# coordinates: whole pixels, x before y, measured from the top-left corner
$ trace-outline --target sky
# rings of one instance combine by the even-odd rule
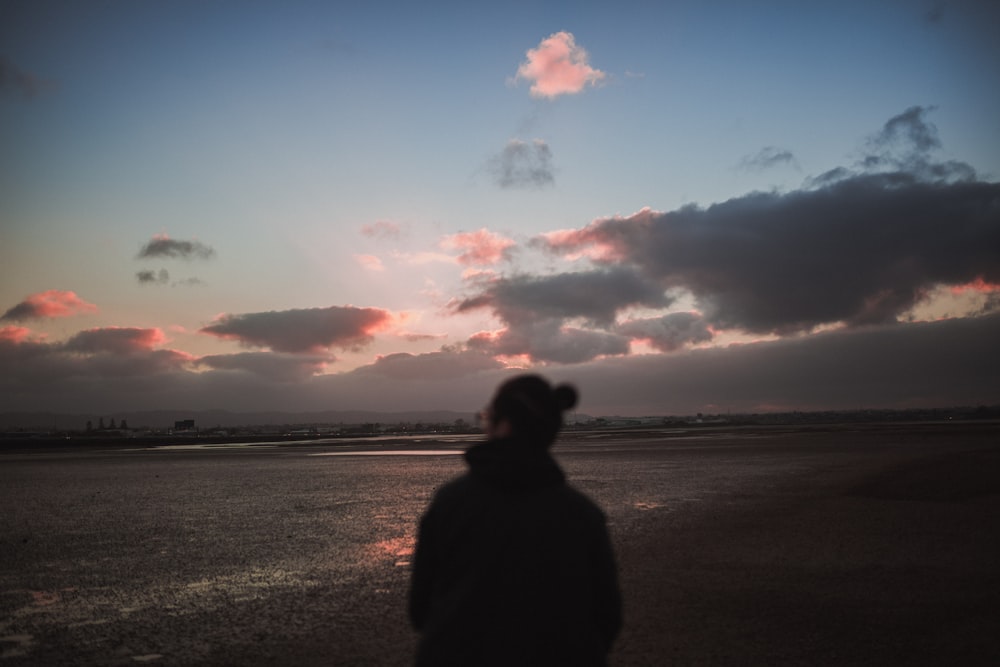
[[[139,410],[479,410],[502,379],[527,371],[578,386],[581,412],[596,415],[648,415],[1000,404],[1000,5],[990,0],[788,2],[305,2],[0,0],[0,410],[106,414]]]

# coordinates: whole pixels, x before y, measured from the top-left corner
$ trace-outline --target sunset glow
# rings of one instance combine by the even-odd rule
[[[120,3],[72,5],[41,0],[0,11],[0,136],[8,169],[0,171],[0,384],[8,410],[109,412],[128,409],[324,410],[478,410],[500,379],[528,368],[580,385],[582,413],[696,413],[715,408],[972,405],[1000,403],[1000,182],[999,11],[989,3],[953,4],[931,14],[914,6],[848,2],[779,13],[738,4],[650,3],[632,8],[497,6],[455,13],[433,3],[410,16],[360,6],[346,13],[324,4]]]

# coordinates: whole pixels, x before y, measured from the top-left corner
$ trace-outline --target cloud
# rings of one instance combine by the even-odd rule
[[[69,339],[64,345],[64,349],[71,352],[94,353],[130,354],[135,352],[148,351],[156,346],[165,342],[166,338],[161,330],[156,328],[109,327],[91,329],[79,332]]]
[[[52,290],[29,295],[21,302],[9,309],[0,317],[0,321],[20,321],[35,319],[66,317],[97,312],[97,306],[83,300],[72,291]]]
[[[1000,315],[838,331],[746,345],[705,348],[667,355],[615,358],[568,370],[582,392],[585,412],[590,401],[611,413],[638,414],[692,414],[696,412],[760,412],[778,410],[941,407],[1000,403],[1000,357],[992,351],[1000,334]]]
[[[376,256],[367,254],[357,254],[353,256],[357,262],[364,268],[370,271],[381,272],[385,270],[384,264],[383,264],[381,259]]]
[[[424,333],[401,331],[397,335],[408,342],[420,342],[445,339],[449,336],[446,334]]]
[[[43,81],[34,75],[20,69],[8,60],[0,56],[0,93],[8,91],[21,95],[25,99],[33,99],[53,84]]]
[[[388,221],[377,221],[370,224],[366,224],[361,227],[361,234],[366,237],[380,239],[389,239],[396,240],[402,235],[403,231],[402,227],[396,223]]]
[[[669,355],[611,356],[567,366],[549,366],[545,371],[554,381],[573,381],[581,391],[580,412],[596,415],[689,414],[704,412],[922,407],[1000,404],[1000,357],[995,352],[1000,333],[1000,313],[981,317],[844,330],[753,344],[679,351]],[[211,369],[192,372],[189,361],[165,349],[127,355],[67,353],[58,345],[0,337],[0,388],[7,411],[44,409],[71,413],[159,409],[283,410],[297,412],[330,408],[378,410],[440,409],[476,411],[510,373],[476,349],[444,349],[430,355],[389,356],[352,372],[309,376],[297,382],[279,381],[258,373]]]
[[[30,329],[24,327],[7,325],[9,326],[0,327],[0,340],[16,343],[21,343],[27,341],[31,334]]]
[[[671,301],[656,284],[643,278],[639,273],[629,267],[611,267],[584,272],[566,273],[547,276],[520,276],[489,281],[480,293],[455,304],[455,312],[464,312],[487,307],[506,322],[513,324],[533,321],[542,318],[570,319],[580,318],[592,323],[608,326],[612,324],[618,311],[628,306],[667,307]]]
[[[689,292],[712,327],[763,333],[791,333],[833,323],[856,325],[893,321],[920,302],[932,286],[963,284],[981,278],[990,283],[1000,282],[1000,183],[928,181],[906,172],[852,175],[819,188],[788,193],[754,193],[703,209],[691,206],[664,214],[646,209],[630,216],[600,219],[574,233],[535,240],[559,254],[579,253],[594,245],[618,267],[633,267],[645,280],[664,289]],[[607,310],[615,308],[614,294],[608,294]]]
[[[617,312],[631,306],[663,308],[672,302],[658,286],[628,267],[611,267],[584,272],[557,274],[546,276],[521,276],[486,280],[477,294],[452,305],[458,313],[487,308],[507,326],[501,332],[476,334],[469,341],[469,346],[501,356],[526,355],[536,362],[577,363],[605,355],[628,354],[629,337],[613,330]]]
[[[605,78],[605,73],[591,67],[588,62],[588,54],[583,48],[576,45],[574,35],[565,31],[556,33],[541,41],[538,47],[527,51],[526,61],[519,66],[514,80],[526,79],[532,82],[530,93],[534,97],[554,98],[562,94],[575,94],[581,92],[587,85],[594,86]]]
[[[214,323],[204,327],[199,331],[224,339],[235,340],[248,347],[267,347],[276,352],[301,353],[318,353],[332,347],[344,349],[358,349],[371,342],[374,333],[387,327],[393,320],[389,312],[382,309],[332,306],[324,308],[298,309],[241,314],[224,314],[215,319]]]
[[[744,156],[739,163],[739,168],[750,171],[759,171],[787,164],[798,168],[798,164],[794,156],[790,151],[772,146],[768,146],[763,148],[755,154]]]
[[[161,269],[157,272],[150,270],[142,270],[137,272],[136,275],[137,281],[141,284],[167,284],[169,281],[169,272],[165,269]]]
[[[698,313],[676,312],[659,317],[629,320],[617,326],[616,331],[633,339],[648,341],[651,346],[663,352],[672,352],[692,343],[710,342],[714,335],[709,325]]]
[[[561,320],[554,318],[545,318],[540,320],[518,322],[501,331],[474,335],[468,342],[469,347],[495,356],[506,357],[526,356],[533,362],[573,364],[589,361],[598,357],[610,355],[623,355],[629,353],[629,339],[619,334],[563,325]]]
[[[71,403],[61,409],[75,409],[76,403],[105,396],[108,381],[128,388],[132,392],[142,392],[155,387],[164,374],[183,373],[193,358],[190,354],[174,350],[153,348],[166,340],[159,329],[110,327],[81,331],[63,343],[49,343],[28,339],[23,335],[0,336],[0,367],[4,368],[0,385],[14,399],[37,392],[36,400],[48,408],[52,397],[60,395],[71,397]]]
[[[934,107],[913,106],[888,120],[880,131],[869,139],[870,145],[876,149],[900,149],[924,153],[940,148],[941,144],[936,126],[928,122],[925,117]]]
[[[463,232],[447,236],[440,242],[443,249],[450,250],[460,250],[461,254],[456,258],[459,263],[466,266],[473,265],[486,266],[496,264],[509,258],[509,250],[516,245],[515,241],[483,228],[474,232]]]
[[[215,249],[198,241],[189,241],[172,239],[165,235],[156,235],[140,249],[137,258],[141,259],[152,258],[171,258],[188,260],[195,259],[211,259],[215,254]]]
[[[244,372],[278,382],[291,382],[300,381],[323,371],[333,358],[323,355],[288,354],[269,352],[245,352],[236,354],[208,355],[195,360],[194,365],[221,371]]]
[[[514,138],[505,147],[501,153],[490,160],[488,168],[498,186],[505,188],[540,188],[552,185],[554,181],[551,150],[545,142],[539,139],[533,140],[530,144]]]
[[[357,376],[374,375],[399,380],[407,380],[421,382],[451,379],[489,370],[499,369],[504,367],[490,355],[477,350],[452,347],[444,347],[436,352],[418,354],[398,353],[386,355],[379,355],[374,363],[356,370],[351,374]]]

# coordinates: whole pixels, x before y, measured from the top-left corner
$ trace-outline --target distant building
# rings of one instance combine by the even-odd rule
[[[195,430],[195,419],[188,419],[184,420],[175,421],[174,426],[174,431],[191,431]]]

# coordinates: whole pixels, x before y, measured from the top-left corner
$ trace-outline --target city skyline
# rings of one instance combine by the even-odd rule
[[[322,410],[478,410],[504,376],[533,371],[580,387],[582,413],[630,415],[953,406],[1000,403],[1000,120],[1000,12],[993,3],[968,1],[916,3],[735,3],[622,3],[603,8],[537,1],[476,8],[460,3],[370,3],[358,8],[326,3],[7,3],[0,10],[0,220],[0,382],[7,410],[105,414],[161,409],[308,412]]]

